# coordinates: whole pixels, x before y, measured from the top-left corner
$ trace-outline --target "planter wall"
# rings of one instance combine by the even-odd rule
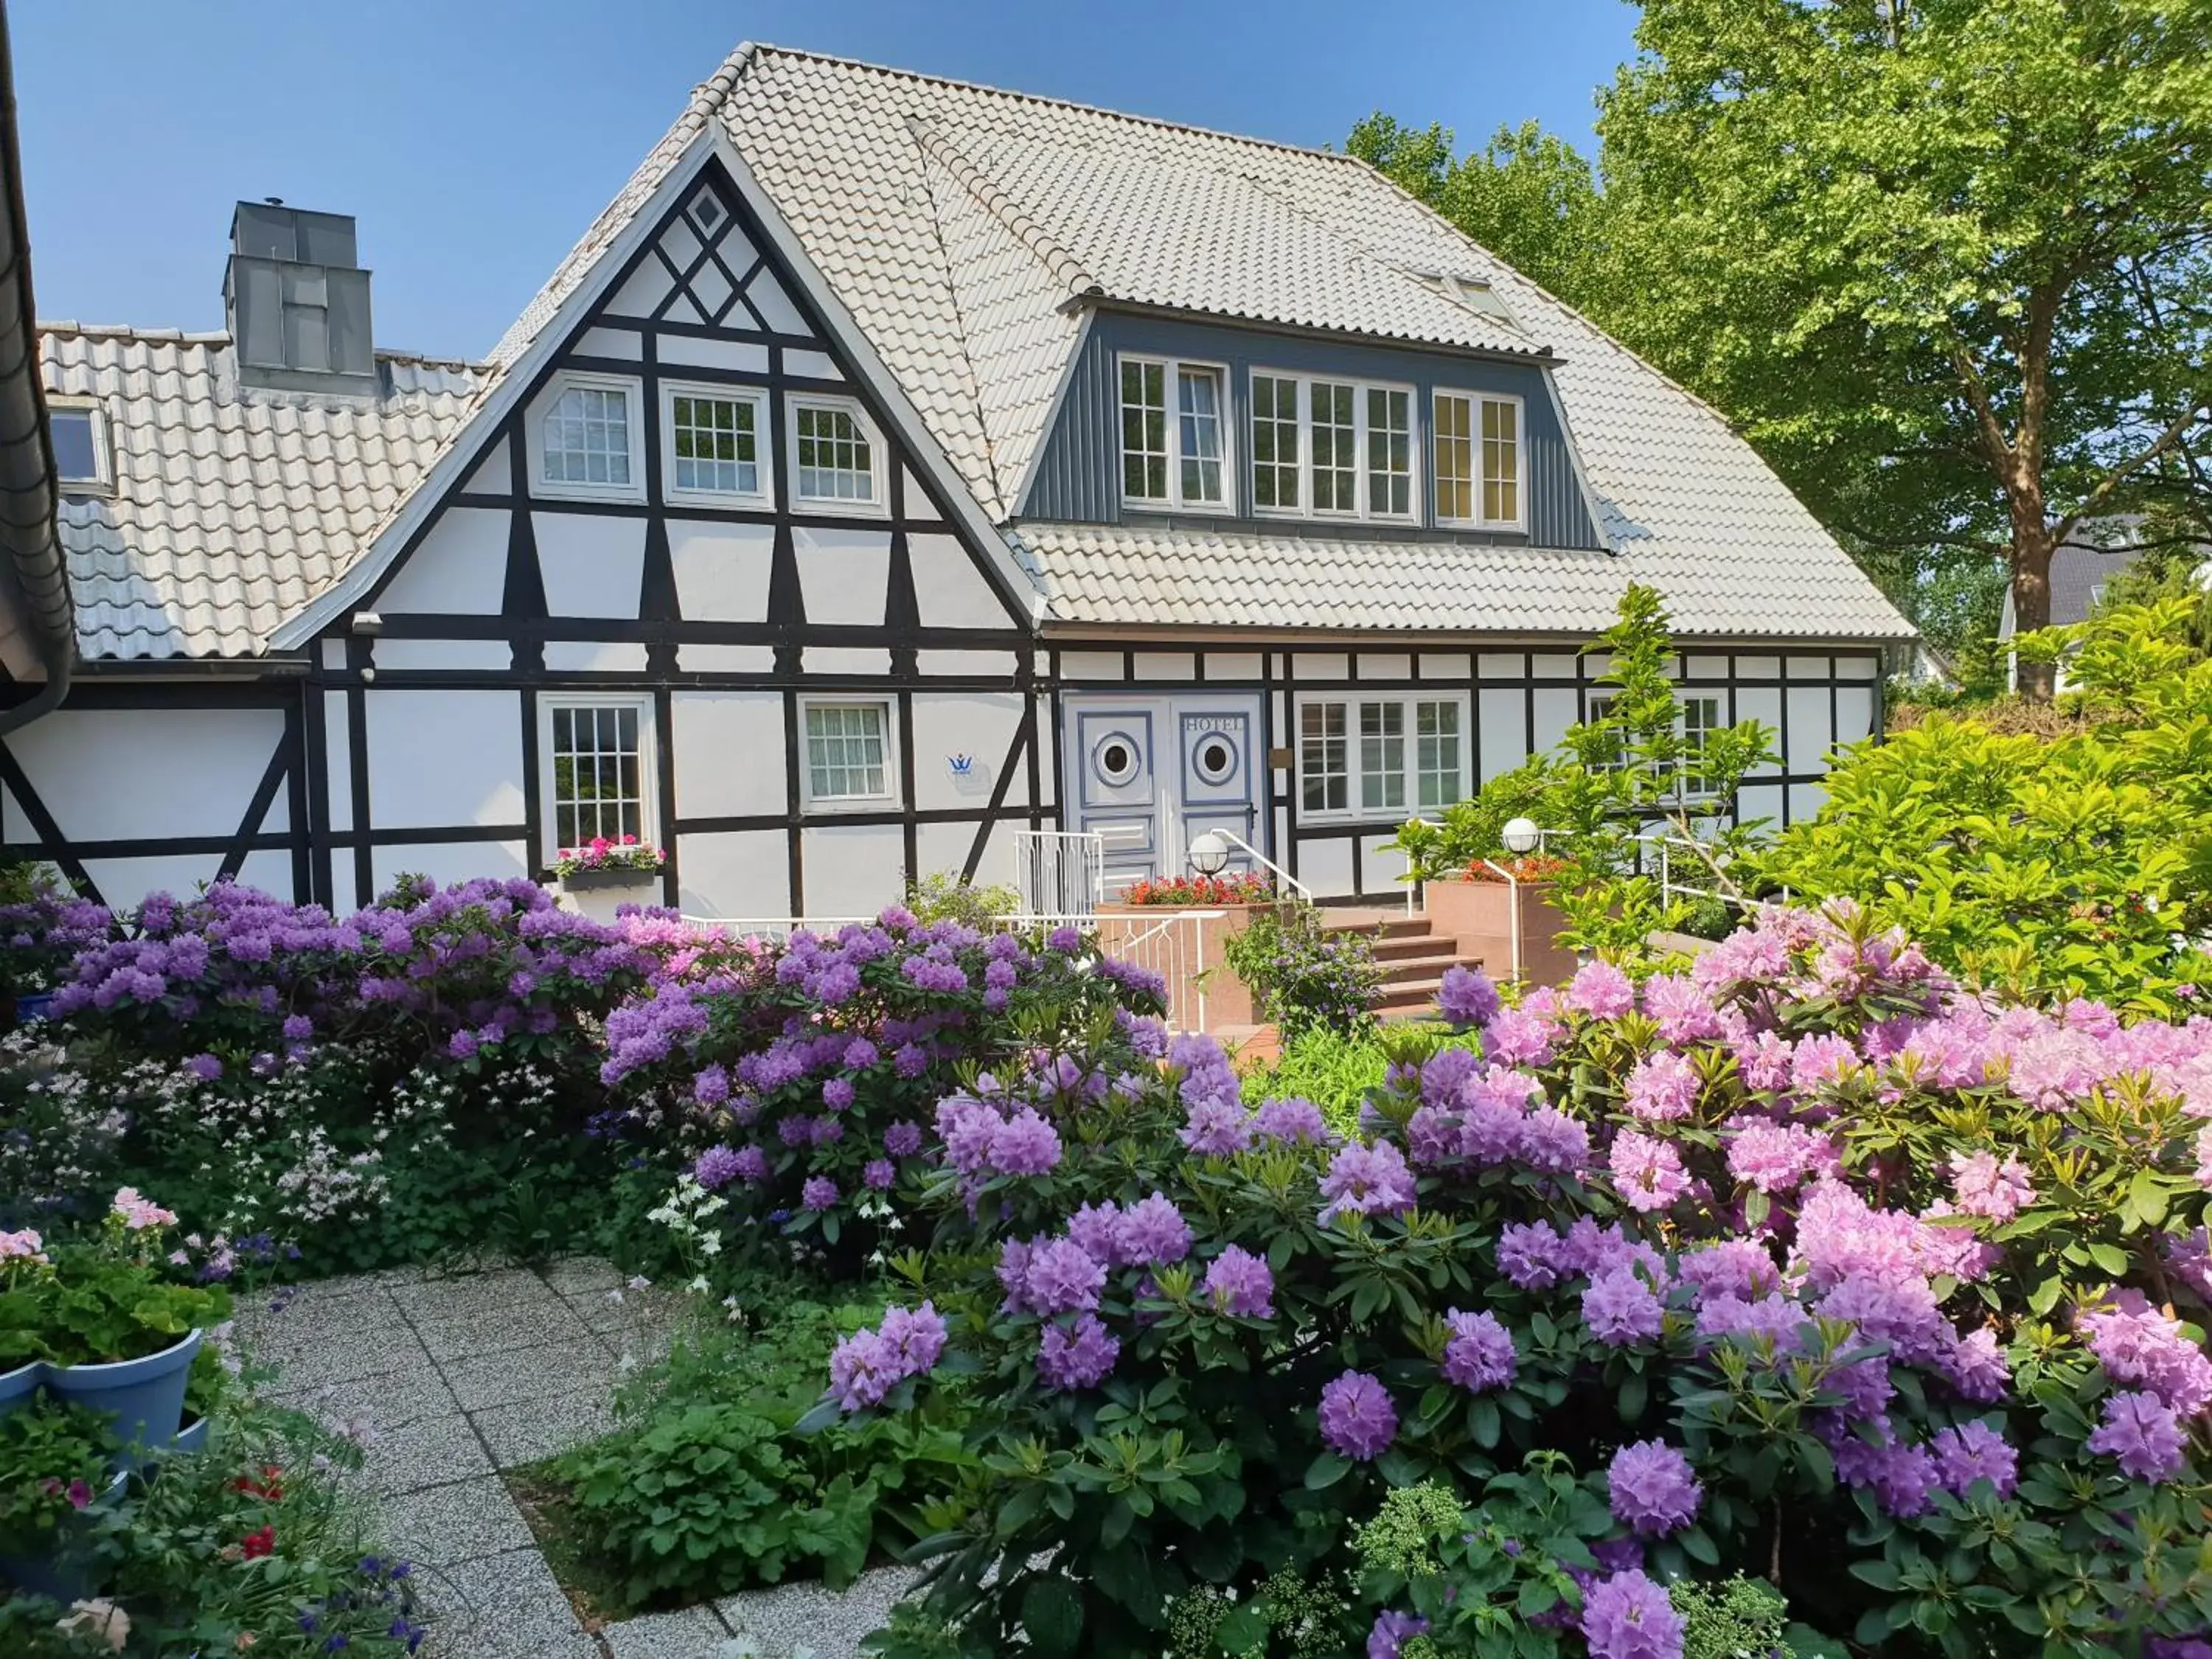
[[[1261,1024],[1250,989],[1228,968],[1224,947],[1228,939],[1249,928],[1255,916],[1274,910],[1273,901],[1251,904],[1175,906],[1101,903],[1096,911],[1100,948],[1109,956],[1127,955],[1167,977],[1170,1024],[1194,1027],[1200,995],[1203,994],[1207,1029]],[[1194,925],[1184,924],[1176,940],[1134,943],[1164,921],[1194,911],[1222,913]],[[1197,934],[1194,954],[1188,942],[1193,931]]]
[[[1565,920],[1548,901],[1550,883],[1522,882],[1516,888],[1502,881],[1486,882],[1456,878],[1432,880],[1425,886],[1425,908],[1433,933],[1456,938],[1462,957],[1480,957],[1491,977],[1502,981],[1512,978],[1514,912],[1516,902],[1520,912],[1522,979],[1533,985],[1559,985],[1571,978],[1577,965],[1573,953],[1559,944],[1557,937]]]

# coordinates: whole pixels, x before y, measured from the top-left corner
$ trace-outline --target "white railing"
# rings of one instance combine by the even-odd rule
[[[1314,896],[1311,887],[1294,877],[1242,837],[1228,830],[1217,829],[1209,831],[1233,848],[1242,851],[1258,866],[1273,875],[1281,889],[1292,890],[1309,904],[1312,902]]]
[[[1698,886],[1675,878],[1674,849],[1679,847],[1694,856],[1696,869],[1717,882],[1726,856],[1708,844],[1685,836],[1662,832],[1641,835],[1638,839],[1657,848],[1662,903],[1671,904],[1677,894],[1690,898],[1711,899],[1745,912],[1764,908],[1769,902],[1749,898],[1720,885]],[[1778,902],[1786,906],[1792,898],[1789,888],[1782,888]]]
[[[1035,915],[1091,916],[1104,896],[1105,839],[1097,832],[1020,830],[1013,832],[1018,888],[1024,911]]]

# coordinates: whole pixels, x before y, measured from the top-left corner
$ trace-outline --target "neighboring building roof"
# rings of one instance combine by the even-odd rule
[[[107,421],[114,467],[113,492],[64,496],[60,528],[76,599],[80,648],[87,659],[210,658],[259,655],[271,632],[350,566],[459,430],[489,374],[483,367],[380,350],[375,399],[241,389],[229,335],[53,323],[39,325],[44,380],[48,394],[96,397]]]
[[[2100,599],[2106,585],[2139,561],[2144,550],[2139,547],[2106,548],[2088,543],[2069,540],[2053,550],[2049,572],[2050,626],[2066,626],[2086,621]],[[1998,638],[2009,639],[2018,631],[2011,591],[2008,587],[2002,605]]]
[[[1433,626],[1437,605],[1462,617],[1515,611],[1488,586],[1502,568],[1540,590],[1616,595],[1630,579],[1661,586],[1683,632],[1901,638],[1914,630],[1723,418],[1358,160],[780,48],[746,46],[721,65],[493,355],[511,361],[588,274],[628,217],[713,121],[720,125],[989,514],[1009,522],[1091,301],[1125,303],[1455,349],[1560,356],[1553,373],[1606,537],[1620,556],[1385,542],[1352,545],[1287,532],[1256,538],[1012,523],[1046,587],[1053,620],[1195,624],[1224,616],[1298,627],[1327,611],[1351,626]],[[1243,580],[1283,565],[1386,573],[1365,605],[1316,603],[1270,574],[1243,593],[1223,592],[1207,547],[1216,541],[1250,546]],[[1449,297],[1439,278],[1489,289],[1515,323]],[[1417,587],[1430,609],[1400,612],[1381,594]],[[1558,628],[1586,627],[1587,606]]]

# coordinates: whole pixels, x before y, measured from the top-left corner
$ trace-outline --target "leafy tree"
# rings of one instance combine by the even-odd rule
[[[2165,0],[1646,0],[1637,61],[1603,96],[1600,125],[1612,235],[1650,252],[1649,290],[1620,294],[1599,313],[1730,413],[1814,511],[1866,550],[1899,555],[1918,573],[2002,560],[2023,631],[2047,623],[2051,550],[2082,522],[2156,505],[2197,527],[2212,521],[2212,489],[2198,466],[2212,416],[2212,3]],[[2025,678],[2030,696],[2050,696],[2047,665]]]

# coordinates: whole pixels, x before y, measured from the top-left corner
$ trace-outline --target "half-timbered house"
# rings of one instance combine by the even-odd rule
[[[265,202],[237,210],[219,334],[46,324],[40,342],[80,659],[68,699],[0,746],[0,828],[10,855],[47,857],[112,903],[224,875],[344,908],[406,872],[544,875],[559,848],[601,832],[665,846],[662,898],[696,915],[757,917],[866,912],[927,872],[1003,879],[1018,828],[1109,830],[1118,873],[1177,867],[1197,830],[1231,828],[1323,895],[1395,892],[1393,830],[1555,742],[1601,692],[1580,651],[1633,580],[1664,592],[1677,629],[1685,729],[1758,717],[1778,732],[1781,760],[1744,790],[1743,812],[1784,820],[1815,805],[1828,750],[1878,729],[1881,660],[1911,629],[1723,419],[1358,161],[772,47],[742,47],[719,69],[485,362],[441,362],[377,349],[352,220]]]

